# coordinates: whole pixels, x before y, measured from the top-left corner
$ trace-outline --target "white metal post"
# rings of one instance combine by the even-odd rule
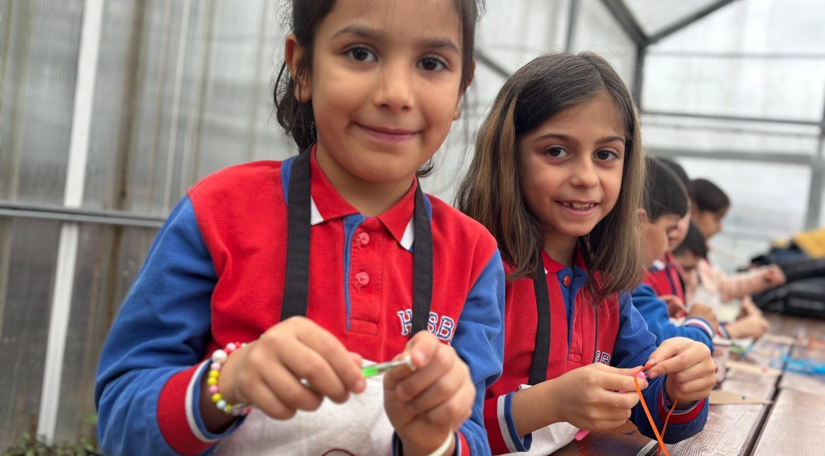
[[[38,421],[37,434],[50,442],[54,439],[58,413],[65,348],[70,314],[79,236],[79,223],[64,223],[61,228],[54,290],[51,311],[45,366]],[[64,201],[65,206],[71,208],[81,208],[83,198],[93,102],[104,4],[104,0],[85,0],[80,41],[75,94]]]

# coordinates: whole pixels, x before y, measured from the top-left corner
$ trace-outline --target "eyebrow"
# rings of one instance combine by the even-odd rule
[[[341,29],[334,34],[331,38],[336,38],[345,35],[352,35],[360,38],[374,40],[381,40],[383,37],[382,33],[368,27],[357,25],[351,25]],[[452,39],[446,38],[434,38],[430,39],[425,39],[420,42],[421,46],[428,49],[449,49],[457,54],[461,54],[459,47]]]
[[[579,142],[572,136],[559,133],[547,133],[536,138],[534,142],[549,138],[557,138],[566,141],[575,142]],[[623,143],[625,142],[625,138],[620,136],[612,135],[614,136],[607,136],[602,138],[597,141],[599,143],[606,143],[614,141],[619,141]]]

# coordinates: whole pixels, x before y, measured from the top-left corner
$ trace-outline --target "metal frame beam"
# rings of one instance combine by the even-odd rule
[[[723,7],[737,0],[719,0],[719,1],[679,21],[669,26],[663,30],[649,37],[648,44],[655,43],[681,30],[691,24],[713,13]]]
[[[569,14],[568,19],[568,26],[566,39],[565,46],[565,51],[569,53],[573,52],[573,44],[575,36],[576,29],[576,25],[579,13],[579,0],[569,0],[570,6]]]
[[[825,120],[817,121],[807,121],[795,119],[787,119],[775,118],[777,119],[741,116],[716,115],[710,114],[686,113],[663,111],[643,111],[641,115],[672,117],[689,118],[715,120],[749,122],[760,123],[783,124],[811,126],[825,128]]]
[[[602,0],[603,3],[623,28],[631,39],[639,46],[646,46],[650,42],[648,37],[643,30],[632,13],[623,0]]]
[[[786,153],[772,151],[764,152],[720,150],[701,151],[688,149],[666,148],[651,147],[646,149],[652,156],[683,157],[698,158],[716,160],[731,160],[751,162],[805,165],[810,166],[815,163],[816,157],[810,155]]]
[[[18,204],[0,200],[0,217],[23,218],[29,218],[87,224],[95,224],[112,225],[143,228],[160,228],[165,221],[165,217],[156,217],[140,215],[119,211],[96,211],[60,206],[49,206]]]

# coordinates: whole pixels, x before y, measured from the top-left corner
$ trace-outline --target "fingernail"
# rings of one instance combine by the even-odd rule
[[[404,392],[401,387],[397,387],[395,391],[396,396],[403,401],[406,401],[408,398],[406,394]]]
[[[653,379],[657,378],[660,375],[656,372],[649,372],[648,374],[648,378],[652,380]]]
[[[357,393],[363,392],[366,388],[366,380],[364,379],[358,379],[354,385],[353,391]]]

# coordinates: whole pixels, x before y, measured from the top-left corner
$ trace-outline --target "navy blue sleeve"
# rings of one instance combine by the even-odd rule
[[[220,438],[228,434],[214,435],[207,432],[201,419],[198,405],[199,379],[205,370],[203,361],[211,326],[210,299],[217,279],[212,260],[200,234],[191,201],[186,197],[175,208],[159,232],[143,266],[114,323],[102,351],[95,388],[95,403],[99,414],[97,431],[100,446],[105,454],[130,455],[167,455],[204,453]],[[161,430],[160,416],[170,410],[183,417],[179,441],[168,442]],[[173,376],[190,385],[192,394],[179,397],[167,404],[160,400],[161,392]],[[185,408],[185,414],[177,413]]]
[[[460,317],[456,332],[451,344],[458,354],[470,369],[472,380],[476,388],[476,397],[471,418],[461,426],[460,431],[467,443],[472,455],[487,455],[491,454],[485,429],[483,411],[485,391],[495,382],[502,373],[504,349],[504,324],[505,276],[499,251],[497,249],[477,279],[468,296]]]
[[[632,304],[639,312],[647,324],[649,330],[656,338],[656,343],[661,344],[664,340],[674,337],[685,337],[705,344],[713,352],[712,338],[714,334],[712,328],[708,322],[700,318],[688,318],[680,327],[670,321],[666,303],[658,298],[653,289],[648,284],[641,284],[632,293]]]
[[[656,337],[649,331],[643,317],[631,302],[631,297],[623,293],[620,298],[620,324],[613,354],[613,366],[620,368],[634,368],[644,365],[656,349]],[[702,430],[707,419],[708,409],[707,400],[703,400],[684,410],[676,410],[672,412],[664,440],[670,444],[689,438]],[[666,376],[649,381],[649,387],[643,391],[643,395],[658,429],[662,429],[664,420],[671,407],[667,400],[664,390]],[[631,419],[642,434],[655,439],[655,435],[640,403],[633,408]]]

